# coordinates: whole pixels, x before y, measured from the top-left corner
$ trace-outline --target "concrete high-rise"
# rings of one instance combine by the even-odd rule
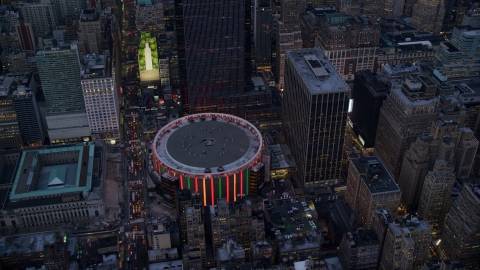
[[[473,165],[475,153],[479,143],[477,139],[473,136],[473,132],[468,128],[463,128],[453,129],[453,132],[444,132],[437,134],[442,137],[437,139],[441,141],[437,144],[437,158],[433,169],[429,171],[425,178],[419,202],[418,213],[427,219],[431,226],[433,232],[437,233],[442,230],[448,209],[450,197],[456,178],[466,179],[470,174],[470,171]],[[432,127],[432,130],[437,129],[450,130],[453,125],[443,125],[437,121]]]
[[[257,71],[271,71],[271,54],[272,32],[272,25],[273,21],[272,14],[272,5],[271,0],[255,0],[254,30],[255,58],[255,63]]]
[[[207,209],[209,218],[208,222],[210,227],[211,242],[213,249],[214,261],[217,261],[218,251],[229,239],[233,239],[240,246],[244,248],[250,248],[252,229],[252,202],[249,200],[239,199],[235,202],[229,204],[225,199],[219,199],[217,205],[212,205]]]
[[[339,259],[342,265],[343,269],[376,269],[378,256],[380,251],[378,238],[376,233],[373,229],[368,230],[360,229],[355,232],[351,232],[345,233],[340,244]]]
[[[380,23],[373,19],[366,18],[362,15],[352,15],[344,13],[330,13],[320,18],[320,28],[315,43],[315,47],[321,48],[336,70],[341,75],[344,80],[353,80],[355,73],[359,70],[369,70],[373,71],[376,69],[375,64],[379,45],[380,31]]]
[[[415,27],[422,31],[430,31],[438,35],[441,31],[445,13],[445,0],[438,0],[434,1],[426,0],[419,0],[417,4],[414,5],[411,24]]]
[[[88,54],[83,59],[83,66],[81,72],[81,83],[89,125],[90,129],[92,133],[92,137],[107,140],[120,140],[120,118],[118,90],[115,79],[115,71],[112,65],[111,59],[105,55],[93,54]]]
[[[186,268],[194,270],[201,270],[203,265],[205,265],[206,256],[205,235],[205,230],[204,223],[202,215],[202,204],[196,204],[193,206],[187,207],[185,212],[187,235],[187,242],[188,244],[185,248],[185,252],[183,257],[184,265]]]
[[[283,118],[286,141],[290,146],[296,160],[299,178],[307,185],[332,185],[336,184],[340,175],[340,170],[344,148],[343,148],[349,100],[348,98],[349,88],[330,63],[319,49],[302,49],[288,51],[286,55],[285,72],[285,85],[283,109]]]
[[[438,144],[432,137],[433,136],[422,135],[415,140],[405,152],[403,159],[402,166],[398,181],[402,194],[402,204],[407,207],[407,211],[412,210],[417,208],[419,202],[424,180],[429,170],[432,166],[435,158],[431,156]]]
[[[399,175],[405,151],[416,138],[418,136],[429,132],[430,126],[436,115],[436,107],[437,99],[435,96],[437,85],[429,78],[422,75],[409,75],[403,84],[394,84],[388,96],[381,109],[375,143],[375,153],[392,176],[397,180]]]
[[[403,159],[401,172],[397,181],[402,191],[402,202],[406,206],[408,211],[416,211],[422,198],[423,209],[421,215],[426,218],[435,230],[439,230],[443,226],[437,226],[437,222],[430,219],[430,215],[436,215],[429,207],[440,208],[445,204],[456,178],[468,178],[474,162],[474,154],[478,145],[478,141],[473,136],[473,132],[468,128],[464,127],[456,121],[463,122],[465,114],[462,113],[463,105],[457,104],[456,109],[448,110],[448,107],[444,107],[441,111],[450,113],[445,114],[441,113],[437,116],[437,120],[431,124],[430,133],[419,136],[410,146],[406,151]],[[436,171],[435,166],[438,159],[449,162],[447,167],[451,168],[450,177],[446,184],[442,182],[448,179],[445,170]],[[428,178],[430,182],[428,187],[424,187],[424,182]],[[445,102],[446,97],[440,96],[441,104]],[[434,199],[433,204],[427,202]],[[438,196],[438,191],[443,196]],[[455,98],[449,97],[450,101]],[[440,119],[447,117],[444,121]],[[427,192],[423,194],[422,189]],[[459,112],[457,114],[453,113],[455,111]],[[440,175],[440,180],[436,178]]]
[[[0,117],[0,124],[2,128],[0,131],[0,148],[6,149],[15,148],[19,148],[25,145],[37,145],[43,143],[43,132],[38,108],[35,100],[36,84],[31,73],[8,73],[0,77],[0,113],[3,117]]]
[[[377,233],[380,244],[381,251],[378,258],[379,268],[384,270],[397,269],[407,270],[411,269],[420,270],[424,263],[429,257],[428,251],[431,244],[432,239],[430,227],[428,223],[424,218],[414,216],[393,220],[387,210],[375,211],[372,216],[372,228]]]
[[[103,52],[103,48],[102,44],[105,24],[106,24],[105,18],[102,18],[98,12],[94,9],[84,9],[80,17],[77,34],[78,36],[78,46],[79,56],[81,59],[87,54],[91,54],[95,53],[98,54]]]
[[[395,219],[398,212],[398,207],[400,203],[400,190],[392,178],[377,157],[365,157],[357,159],[350,159],[349,172],[347,180],[346,195],[345,197],[348,204],[354,211],[354,215],[353,228],[363,227],[367,229],[371,227],[371,221],[372,215],[375,211],[387,209]]]
[[[16,89],[12,94],[13,103],[21,133],[21,137],[24,144],[33,146],[40,145],[44,142],[44,130],[40,113],[36,98],[37,92],[37,88],[32,73],[25,74],[26,83],[23,85],[17,85]]]
[[[425,178],[423,187],[419,203],[418,214],[425,217],[429,222],[434,232],[440,231],[443,227],[446,215],[449,209],[446,209],[447,202],[450,198],[452,189],[455,182],[455,178],[454,167],[452,163],[443,159],[437,159],[434,167],[432,171],[429,171]]]
[[[80,67],[77,44],[73,43],[69,45],[63,45],[59,47],[47,47],[43,50],[37,52],[36,59],[40,77],[42,84],[47,110],[46,118],[49,137],[52,143],[60,143],[72,141],[81,141],[90,136],[90,131],[88,123],[88,118],[85,109],[85,103],[82,89],[80,81]]]
[[[50,34],[57,24],[58,20],[57,16],[55,12],[55,8],[51,1],[47,0],[39,3],[25,3],[20,6],[20,10],[24,21],[31,24],[33,29],[34,35],[37,37],[42,37],[46,35]]]
[[[286,50],[296,50],[302,48],[302,43],[300,25],[299,19],[301,10],[300,4],[301,0],[281,0],[281,11],[280,18],[277,22],[276,45],[276,77],[279,89],[281,90],[285,88],[284,83],[286,55]]]
[[[468,269],[476,269],[480,268],[480,261],[478,256],[480,252],[480,180],[473,179],[465,183],[459,198],[455,202],[453,207],[449,211],[445,222],[445,226],[442,233],[442,240],[439,248],[440,259],[456,260],[465,264]]]
[[[184,37],[187,86],[188,92],[182,92],[183,96],[188,98],[187,104],[190,113],[209,112],[216,111],[217,97],[224,96],[242,94],[244,90],[246,66],[245,54],[246,48],[250,43],[246,44],[246,36],[250,25],[246,26],[246,17],[250,18],[251,14],[246,12],[246,7],[250,8],[250,3],[245,0],[213,0],[209,1],[197,0],[185,0],[181,3],[176,3],[175,13],[177,18],[183,14],[182,20],[176,23],[182,27],[177,29],[179,36],[183,28],[183,36],[179,41],[180,50],[183,50],[182,40]],[[180,72],[182,73],[183,56],[179,53]]]
[[[441,65],[436,65],[436,69],[448,78],[456,77],[454,78],[477,77],[480,71],[480,67],[478,64],[480,57],[480,30],[467,26],[462,26],[453,28],[452,36],[450,41],[442,42],[435,52],[435,61],[441,63]]]

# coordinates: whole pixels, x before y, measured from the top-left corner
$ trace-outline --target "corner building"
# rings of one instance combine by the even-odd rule
[[[349,88],[320,50],[316,49],[302,49],[286,51],[285,80],[284,103],[283,117],[286,139],[296,159],[299,177],[305,184],[332,185],[337,183],[340,173],[349,99],[348,98]]]

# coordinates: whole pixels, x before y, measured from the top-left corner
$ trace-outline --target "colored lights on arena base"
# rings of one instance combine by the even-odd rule
[[[207,193],[205,192],[206,190],[206,180],[207,179],[203,178],[203,185],[204,201],[204,206],[207,206]]]
[[[240,171],[240,194],[243,194],[243,171]]]
[[[221,184],[222,178],[218,178],[219,193],[219,198],[222,198],[222,185]]]
[[[215,203],[214,187],[214,179],[212,178],[210,178],[211,190],[211,195],[212,205],[216,204]]]
[[[230,203],[229,188],[229,177],[227,174],[226,179],[226,197],[227,203]]]
[[[193,192],[197,192],[201,193],[203,197],[204,205],[215,205],[218,199],[225,199],[229,203],[236,202],[238,197],[242,197],[250,195],[251,168],[246,168],[242,171],[238,171],[229,175],[219,176],[221,177],[208,175],[204,178],[198,178],[186,175],[167,168],[160,168],[161,166],[156,168],[158,171],[165,170],[165,174],[169,174],[181,183],[176,183],[181,190],[187,189]],[[199,180],[204,182],[199,183]],[[233,200],[231,199],[233,194]]]
[[[237,182],[236,179],[236,174],[234,174],[234,201],[236,202],[237,197],[236,196],[237,192],[236,194],[236,185],[237,187],[236,182]]]

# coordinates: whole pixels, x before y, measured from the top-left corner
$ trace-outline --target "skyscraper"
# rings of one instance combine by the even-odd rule
[[[391,87],[390,83],[379,80],[379,76],[373,73],[369,70],[361,70],[356,73],[353,86],[352,93],[353,104],[352,111],[350,118],[353,125],[353,132],[358,138],[363,147],[368,148],[372,148],[375,141],[380,111],[383,102],[387,97],[387,93]]]
[[[473,132],[468,128],[461,127],[450,132],[440,132],[435,138],[440,141],[437,145],[437,158],[433,169],[429,171],[425,178],[419,202],[418,214],[426,218],[432,227],[432,231],[438,233],[443,227],[446,215],[450,209],[448,209],[451,192],[456,178],[464,179],[468,177],[473,164],[475,153],[479,143],[477,139],[473,136]],[[432,126],[432,130],[452,130],[452,125],[443,124],[443,122],[437,121]]]
[[[344,80],[352,80],[357,70],[375,70],[375,66],[377,51],[379,46],[380,28],[380,23],[372,19],[368,19],[362,15],[352,15],[344,13],[330,13],[320,18],[320,28],[315,43],[315,47],[321,48],[325,55],[332,63],[338,73],[342,76]]]
[[[348,177],[345,197],[348,204],[353,210],[354,214],[353,228],[363,227],[367,229],[371,227],[371,217],[374,212],[385,209],[389,211],[394,218],[397,216],[398,208],[400,201],[400,190],[392,178],[377,157],[365,157],[357,159],[351,159]]]
[[[419,136],[410,146],[405,152],[403,159],[402,166],[398,181],[400,189],[402,190],[402,203],[409,209],[413,210],[417,208],[423,186],[424,179],[427,174],[429,169],[433,166],[434,159],[434,149],[438,146],[438,142],[434,141],[432,136]]]
[[[442,240],[440,244],[440,259],[457,260],[466,264],[468,269],[478,269],[480,266],[480,261],[478,256],[480,252],[480,179],[473,179],[465,183],[461,194],[448,213],[442,235]]]
[[[452,189],[455,182],[455,178],[454,167],[452,163],[443,159],[437,159],[434,167],[432,171],[429,171],[425,178],[423,188],[419,202],[419,207],[418,211],[419,215],[424,216],[429,222],[434,232],[440,231],[443,227],[446,215],[449,209],[445,209],[451,194]]]
[[[360,229],[355,232],[351,232],[345,233],[340,243],[339,258],[342,265],[343,269],[375,269],[377,266],[377,261],[380,250],[379,249],[379,243],[377,235],[375,231],[371,229],[368,230]]]
[[[37,52],[36,57],[39,73],[42,84],[47,110],[46,118],[49,137],[52,143],[58,143],[72,141],[80,141],[91,135],[88,123],[88,118],[85,109],[85,104],[80,79],[80,65],[78,55],[78,46],[73,43],[69,45],[63,45],[59,47],[47,47],[43,50]]]
[[[105,24],[105,18],[101,18],[95,9],[84,9],[80,17],[78,24],[78,29],[77,33],[78,37],[78,46],[79,56],[81,59],[87,54],[91,54],[95,53],[98,54],[103,52],[102,43],[102,38],[104,30]]]
[[[97,138],[107,140],[116,140],[120,139],[120,117],[118,91],[115,79],[115,72],[114,72],[111,59],[105,55],[91,54],[83,58],[83,65],[81,73],[81,83],[91,132]]]
[[[0,148],[17,148],[21,147],[25,144],[41,144],[43,140],[43,133],[41,126],[38,109],[36,105],[34,94],[36,91],[36,84],[31,73],[8,73],[0,77],[0,116],[0,124],[2,128],[0,130]]]
[[[80,82],[80,68],[77,47],[76,43],[60,47],[48,47],[44,50],[36,52],[36,58],[45,98],[46,103],[49,111],[58,111],[81,110],[85,109],[82,90]]]
[[[245,80],[245,69],[247,64],[245,60],[246,42],[245,35],[247,28],[245,17],[252,14],[246,14],[246,0],[213,0],[209,1],[197,0],[184,0],[182,4],[176,3],[176,17],[179,18],[179,9],[183,9],[183,24],[188,95],[188,105],[190,113],[216,111],[217,97],[224,95],[234,95],[243,93]],[[179,52],[179,65],[182,65],[182,56]],[[179,46],[182,47],[182,40],[179,40]]]
[[[21,133],[23,143],[27,145],[39,145],[43,143],[44,139],[44,130],[36,98],[37,88],[32,73],[25,74],[26,83],[23,85],[17,85],[16,90],[12,93],[13,105],[14,106]]]
[[[20,6],[20,10],[24,21],[30,23],[32,26],[35,37],[42,37],[46,35],[50,34],[57,24],[58,20],[54,5],[48,0],[37,3],[25,3]]]
[[[442,28],[445,12],[444,0],[438,0],[434,1],[426,0],[419,0],[418,4],[414,5],[411,24],[415,27],[422,31],[430,31],[435,34],[439,34]]]
[[[257,71],[271,71],[271,53],[272,13],[271,0],[255,0],[254,32],[255,56],[255,62]]]
[[[435,52],[435,60],[441,63],[443,65],[437,65],[436,69],[441,72],[444,76],[451,77],[478,77],[478,73],[480,72],[480,68],[478,64],[480,57],[480,31],[469,26],[462,26],[453,28],[452,36],[449,42],[448,41],[442,42]]]
[[[278,22],[276,40],[276,76],[279,89],[284,89],[284,80],[285,70],[286,52],[288,50],[296,50],[302,48],[302,42],[299,18],[301,9],[300,4],[300,0],[281,0],[281,14],[280,19]]]
[[[390,174],[397,180],[399,175],[404,153],[417,136],[428,132],[436,114],[435,108],[437,100],[435,94],[437,85],[428,77],[421,75],[409,75],[403,84],[394,84],[389,94],[380,111],[374,151]]]
[[[372,216],[372,226],[377,234],[380,242],[381,252],[378,260],[379,268],[384,270],[397,269],[407,270],[412,269],[419,270],[423,265],[429,256],[428,252],[432,240],[430,227],[428,222],[423,218],[414,216],[393,220],[390,216],[388,211],[384,210],[374,212]]]
[[[320,50],[316,49],[289,50],[286,54],[285,73],[285,86],[283,110],[283,118],[287,143],[291,146],[295,157],[300,178],[305,184],[333,185],[338,181],[344,148],[345,128],[349,101],[348,96],[349,88]]]
[[[196,204],[193,206],[187,207],[185,212],[186,218],[186,224],[188,244],[186,248],[183,260],[185,265],[189,269],[198,269],[198,270],[202,269],[202,265],[205,265],[206,256],[205,237],[205,229],[202,214],[202,204]]]

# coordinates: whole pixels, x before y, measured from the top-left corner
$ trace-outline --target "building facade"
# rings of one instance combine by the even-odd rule
[[[36,85],[31,72],[27,77],[29,84],[22,86],[17,86],[17,90],[12,93],[13,106],[15,110],[21,133],[21,137],[24,144],[34,146],[43,144],[45,137],[43,124],[36,98],[37,92]]]
[[[70,145],[62,147],[46,147],[31,149],[26,149],[21,152],[18,160],[16,169],[12,177],[11,192],[1,195],[5,203],[1,210],[0,223],[3,228],[11,229],[17,227],[40,227],[51,225],[85,221],[95,218],[101,218],[105,216],[104,194],[105,190],[104,183],[105,167],[104,169],[105,148],[95,153],[95,147],[103,144]]]
[[[284,81],[286,61],[286,50],[296,50],[302,48],[302,43],[300,26],[299,17],[301,13],[300,0],[281,0],[281,11],[280,18],[277,22],[276,45],[276,61],[275,65],[277,85],[280,90],[284,89]]]
[[[47,35],[51,33],[56,26],[58,22],[57,14],[56,14],[54,5],[48,0],[40,3],[26,3],[21,5],[20,8],[21,14],[25,22],[30,23],[33,29],[35,37],[42,37]]]
[[[77,35],[78,37],[78,51],[80,59],[83,59],[84,56],[88,54],[99,54],[103,53],[103,46],[102,42],[105,29],[106,21],[95,9],[83,9],[78,25]]]
[[[437,1],[419,0],[418,4],[414,5],[411,24],[420,30],[425,32],[429,31],[438,34],[441,32],[445,13],[445,2],[450,0],[443,1],[445,0]]]
[[[285,127],[285,134],[287,142],[290,146],[295,157],[298,171],[301,181],[307,184],[333,185],[338,181],[342,159],[349,98],[348,98],[349,88],[325,57],[319,49],[302,49],[300,50],[293,50],[286,53],[285,76],[285,86],[283,110],[283,119]]]
[[[450,41],[442,42],[435,53],[435,59],[436,63],[435,68],[443,75],[449,78],[454,78],[477,77],[480,70],[480,64],[479,60],[480,56],[480,30],[468,26],[454,27]]]
[[[47,47],[43,50],[37,52],[36,57],[39,73],[42,84],[47,109],[47,113],[46,117],[48,134],[52,143],[59,143],[69,141],[79,141],[86,140],[90,135],[90,129],[88,125],[88,118],[85,109],[85,103],[80,78],[80,67],[77,44],[73,43],[69,45],[63,45],[59,47]]]
[[[201,0],[186,0],[176,8],[176,14],[183,14],[183,20],[176,23],[181,24],[184,31],[185,56],[186,64],[187,92],[182,92],[183,96],[188,99],[186,103],[189,108],[189,113],[216,112],[216,99],[220,96],[243,94],[246,75],[250,76],[250,72],[245,75],[246,67],[251,64],[246,62],[246,45],[250,48],[251,44],[246,44],[247,33],[251,25],[246,25],[246,17],[250,18],[251,14],[246,15],[246,7],[250,8],[250,2],[243,0],[218,0],[205,2]],[[179,54],[179,66],[183,64],[183,57]],[[177,41],[182,45],[182,39]]]
[[[427,134],[436,115],[436,105],[437,99],[435,95],[437,87],[435,83],[428,77],[421,75],[409,75],[405,80],[403,84],[394,84],[380,111],[377,133],[375,144],[375,153],[392,176],[397,180],[399,175],[405,151],[416,138],[418,135]],[[417,93],[422,92],[421,96]]]
[[[377,235],[373,229],[367,230],[360,229],[355,232],[349,232],[345,234],[340,244],[339,259],[342,265],[343,269],[376,269],[380,250],[379,249],[379,243]]]
[[[480,214],[480,181],[475,179],[466,183],[463,188],[462,192],[448,213],[442,235],[442,240],[440,244],[440,258],[443,259],[455,260],[465,264],[468,269],[474,269],[480,267],[480,263],[478,257],[480,250],[479,220]]]
[[[354,210],[353,220],[353,228],[363,227],[368,229],[371,228],[371,219],[372,215],[375,211],[387,209],[394,219],[397,215],[401,192],[397,185],[377,157],[365,157],[358,159],[351,159],[347,183],[346,193],[345,197],[348,205]]]
[[[404,218],[393,220],[390,216],[387,210],[373,212],[372,221],[372,226],[378,235],[382,250],[378,259],[379,269],[403,269],[401,270],[413,269],[420,270],[429,256],[428,252],[432,239],[430,227],[428,223],[425,219],[419,217],[411,216]]]
[[[120,118],[118,90],[115,79],[115,71],[110,58],[105,55],[91,54],[83,57],[83,66],[81,78],[81,83],[89,125],[92,136],[107,140],[120,140]]]
[[[257,72],[266,71],[271,71],[272,62],[271,58],[272,28],[273,19],[272,14],[272,4],[270,0],[256,0],[255,3],[254,31],[255,57],[255,63]]]
[[[378,121],[380,114],[380,109],[383,104],[383,102],[387,97],[387,93],[390,89],[391,85],[388,81],[383,80],[380,76],[373,73],[369,70],[364,70],[356,72],[352,92],[353,105],[350,117],[353,132],[361,144],[365,148],[373,148],[376,136]]]
[[[353,80],[355,73],[359,70],[375,70],[376,59],[380,34],[380,24],[376,21],[365,17],[361,15],[351,15],[344,13],[333,13],[324,15],[320,20],[320,26],[317,39],[315,41],[315,47],[320,48],[325,54],[326,58],[330,60],[336,71],[341,75],[344,80]]]

